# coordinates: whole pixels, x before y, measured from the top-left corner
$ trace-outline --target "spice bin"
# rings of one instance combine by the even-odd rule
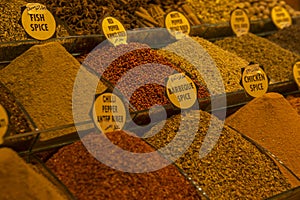
[[[243,110],[257,100],[247,94],[240,84],[241,74],[240,70],[256,58],[249,60],[244,56],[243,47],[236,50],[232,43],[244,37],[250,37],[251,41],[264,37],[282,47],[285,54],[279,60],[293,54],[287,67],[281,62],[277,67],[286,70],[274,74],[283,79],[276,79],[270,66],[265,66],[271,79],[268,92],[276,92],[285,96],[297,93],[299,89],[291,75],[290,64],[298,59],[297,34],[293,34],[300,24],[300,15],[282,1],[214,1],[200,1],[206,5],[202,7],[199,0],[151,1],[151,5],[147,0],[85,1],[81,0],[65,2],[58,0],[53,1],[37,0],[38,2],[46,4],[51,11],[60,18],[58,23],[68,30],[68,35],[41,41],[27,39],[12,41],[1,41],[0,46],[0,103],[3,104],[12,120],[22,121],[24,126],[13,127],[17,122],[10,126],[1,148],[10,147],[29,161],[57,186],[70,199],[103,198],[138,198],[142,196],[152,198],[187,199],[222,199],[237,198],[260,199],[300,199],[299,178],[297,168],[283,156],[261,140],[263,133],[257,138],[250,137],[248,132],[238,126],[246,122],[245,129],[250,122],[250,112],[244,112],[239,119],[239,109]],[[138,153],[157,151],[158,158],[174,163],[157,171],[142,174],[121,172],[109,167],[95,159],[93,155],[110,160],[111,153],[101,138],[105,135],[114,144],[126,150]],[[94,81],[99,81],[92,96],[96,98],[106,92],[114,92],[122,99],[126,109],[126,122],[123,130],[100,134],[93,119],[93,104],[82,97],[90,93],[83,88],[92,86]],[[173,72],[181,72],[187,75],[195,84],[198,90],[196,106],[187,111],[174,106],[167,96],[164,84]],[[164,27],[163,14],[172,10],[177,10],[185,14],[191,24],[191,37],[181,40],[175,40]],[[115,47],[106,41],[101,29],[101,20],[108,14],[122,21],[127,31],[127,43]],[[251,20],[250,34],[236,38],[228,22],[230,11],[237,7],[243,7],[248,13]],[[285,6],[292,15],[294,25],[279,31],[267,15],[272,4]],[[199,54],[209,56],[219,72],[225,87],[220,89],[214,80],[209,85],[201,75],[214,74],[209,67],[210,60],[200,60]],[[191,145],[174,161],[171,153],[181,152],[184,144],[163,149],[174,141],[175,135],[183,142]],[[81,107],[78,112],[83,113],[85,119],[78,122],[73,112],[74,102]],[[299,101],[294,97],[287,97],[294,108],[299,107]],[[142,69],[129,73],[144,65],[152,70],[150,74],[142,73]],[[85,74],[86,78],[79,81],[79,85],[74,84],[78,72]],[[121,155],[114,155],[117,160],[114,164],[124,161],[131,162],[130,158],[126,159]],[[264,59],[263,53],[260,53],[258,62],[271,63],[271,58]],[[251,129],[259,132],[269,125],[260,124]],[[145,80],[152,80],[159,79],[160,83],[144,85]],[[290,38],[295,37],[295,43],[285,40],[290,33]],[[234,117],[238,118],[238,124],[230,123]],[[196,133],[194,140],[188,141],[192,133]],[[129,79],[122,82],[122,77],[128,75]],[[92,145],[93,149],[85,149],[87,144]],[[179,128],[182,124],[186,127],[183,131]],[[199,44],[204,50],[196,49]],[[133,91],[140,84],[144,86]],[[133,135],[143,136],[142,140]],[[153,108],[156,103],[162,106]],[[278,110],[267,110],[274,113]],[[294,117],[291,121],[297,118],[294,111]],[[207,132],[211,124],[211,132]],[[14,111],[18,116],[15,120]],[[267,123],[268,119],[260,122]]]

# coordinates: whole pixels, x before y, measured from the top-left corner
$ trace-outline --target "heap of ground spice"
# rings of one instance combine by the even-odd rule
[[[266,39],[255,35],[251,33],[249,33],[239,37],[224,38],[226,39],[216,41],[215,44],[228,51],[235,53],[242,58],[250,62],[254,62],[258,63],[264,67],[265,71],[270,78],[271,83],[283,82],[293,80],[292,67],[295,62],[300,59],[300,55],[293,53]]]
[[[131,173],[119,171],[109,167],[94,158],[89,151],[93,151],[94,155],[100,154],[104,151],[109,152],[110,150],[101,145],[101,135],[98,133],[91,133],[83,138],[84,142],[93,145],[92,149],[87,150],[81,141],[76,142],[62,148],[45,163],[54,173],[68,188],[78,200],[97,199],[187,199],[191,200],[198,199],[202,199],[195,188],[178,170],[173,164],[153,172],[141,173]],[[114,144],[127,151],[137,153],[143,153],[156,151],[141,139],[130,135],[126,132],[120,131],[106,133],[107,138]],[[121,157],[118,162],[131,162]],[[111,156],[108,152],[106,156]],[[144,159],[140,162],[146,162]]]
[[[297,24],[286,28],[282,29],[271,35],[266,38],[269,39],[269,40],[288,50],[289,50],[298,54],[300,54],[300,49],[299,45],[300,41],[300,25],[298,24]]]
[[[25,108],[35,123],[37,127],[41,130],[67,125],[73,123],[72,108],[72,100],[73,86],[77,73],[80,68],[80,63],[70,54],[66,50],[63,46],[55,42],[51,42],[44,44],[34,46],[18,57],[7,66],[0,71],[0,80],[6,86]],[[65,134],[75,132],[75,127],[61,131],[45,133],[41,135],[41,139],[44,140],[59,136]]]
[[[263,153],[255,146],[243,138],[240,134],[228,127],[223,125],[220,120],[206,112],[200,111],[192,111],[179,115],[175,115],[165,121],[163,127],[159,124],[146,134],[145,137],[155,135],[145,140],[157,149],[164,147],[174,140],[175,135],[181,142],[186,142],[191,135],[195,126],[199,126],[192,143],[184,154],[174,162],[181,169],[205,191],[209,198],[214,199],[264,199],[289,189],[290,185],[277,166],[272,159]],[[202,151],[207,151],[209,146],[213,148],[207,154],[203,156]],[[175,152],[182,147],[177,145],[172,151]],[[212,132],[208,133],[209,126]],[[200,115],[200,120],[198,119],[197,115]],[[221,131],[220,136],[217,131]]]
[[[230,126],[256,141],[259,144],[268,150],[283,162],[299,179],[300,177],[300,148],[299,150],[300,142],[300,117],[297,112],[282,95],[275,93],[268,93],[261,97],[256,98],[240,109],[235,113],[226,119],[226,123]]]
[[[58,200],[68,199],[61,195],[62,190],[60,191],[46,178],[42,175],[33,170],[29,165],[12,150],[7,148],[0,148],[0,177],[1,175],[0,184],[1,189],[0,198],[2,200],[10,200],[15,199],[30,200],[34,199],[53,200],[53,199]]]

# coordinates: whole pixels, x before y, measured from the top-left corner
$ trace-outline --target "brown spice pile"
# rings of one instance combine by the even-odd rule
[[[268,150],[277,157],[300,178],[300,150],[299,148],[300,144],[300,139],[299,135],[300,131],[300,117],[296,111],[282,95],[275,93],[268,93],[263,96],[255,99],[250,102],[228,118],[225,123],[251,138]]]
[[[62,197],[57,188],[48,180],[43,176],[34,171],[23,159],[19,157],[17,153],[7,148],[0,148],[0,177],[1,175],[0,184],[1,189],[0,198],[2,200],[10,200],[15,199],[30,200],[34,199],[53,200],[63,200],[67,198]]]
[[[78,141],[59,150],[53,157],[48,160],[46,164],[78,199],[139,199],[201,199],[196,190],[174,166],[170,165],[162,169],[153,172],[143,173],[131,173],[118,171],[103,164],[94,158],[86,149],[82,142]],[[125,150],[137,153],[153,152],[155,150],[139,138],[133,137],[122,131],[118,131],[105,134],[111,142]],[[82,139],[93,146],[93,154],[100,154],[109,150],[102,146],[97,133],[92,133]],[[119,158],[119,162],[126,162],[126,160]]]
[[[34,46],[11,62],[11,63],[0,71],[0,79],[4,84],[20,102],[25,108],[39,129],[42,130],[74,123],[73,122],[72,109],[72,101],[73,85],[80,66],[79,62],[70,54],[66,50],[63,46],[55,42],[52,42]],[[63,131],[45,133],[40,136],[42,140],[50,139],[58,136],[73,132],[75,132],[75,128],[70,128]]]

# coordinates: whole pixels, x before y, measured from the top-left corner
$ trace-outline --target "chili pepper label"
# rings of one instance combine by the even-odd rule
[[[167,95],[171,102],[177,107],[183,109],[187,109],[193,106],[197,99],[197,90],[195,85],[191,79],[183,73],[178,73],[168,77],[167,85],[166,90],[167,88]]]
[[[300,61],[299,61],[295,63],[293,67],[293,73],[294,79],[298,86],[299,88],[300,86]]]
[[[170,34],[176,38],[177,39],[181,39],[190,33],[190,25],[188,19],[181,13],[177,11],[173,11],[173,12],[168,13],[166,17],[165,18],[165,25]]]
[[[44,5],[37,3],[28,3],[22,14],[21,18],[21,22],[24,29],[28,35],[35,39],[40,40],[46,40],[52,37],[53,37],[54,34],[56,30],[56,23],[55,19],[52,14]]]
[[[238,37],[240,36],[248,33],[250,29],[250,22],[246,12],[242,9],[241,8],[237,8],[231,12],[230,19],[230,25],[232,30]]]
[[[291,25],[292,25],[292,19],[290,15],[286,9],[280,6],[276,6],[272,9],[271,13],[271,17],[273,22],[278,29],[282,29],[287,27]]]
[[[105,133],[107,132],[111,132],[117,130],[122,130],[125,124],[126,120],[126,112],[125,107],[122,101],[119,97],[114,94],[110,93],[104,93],[97,98],[94,103],[93,116],[93,118],[94,122],[101,132]]]
[[[9,120],[8,115],[4,107],[0,104],[0,144],[4,143],[3,142],[3,137],[6,133],[8,129]]]
[[[116,19],[112,17],[107,17],[102,20],[102,29],[103,33],[108,40],[115,46],[117,46],[121,44],[127,44],[127,34],[125,29],[121,22]]]
[[[262,68],[257,64],[252,64],[250,65],[249,65],[243,69],[242,70],[242,85],[247,93],[251,96],[254,97],[258,97],[262,96],[267,92],[269,80],[266,74]]]

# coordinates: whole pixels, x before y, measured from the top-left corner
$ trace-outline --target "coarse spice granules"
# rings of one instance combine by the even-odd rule
[[[153,172],[141,173],[131,173],[119,171],[111,168],[102,163],[93,157],[87,150],[81,141],[79,141],[62,148],[45,163],[54,173],[68,188],[78,200],[99,199],[191,199],[201,199],[195,188],[178,170],[175,166],[171,165]],[[127,135],[128,133],[121,131],[117,131],[105,134],[112,143],[127,151],[138,153],[143,153],[156,151],[141,139],[133,136]],[[93,144],[94,154],[101,153],[100,151],[109,151],[109,149],[103,149],[104,147],[99,145],[100,143],[95,135],[100,133],[92,133],[82,138],[87,142]],[[124,162],[121,157],[119,162]]]
[[[113,52],[118,52],[117,55],[121,55],[114,60],[109,54],[111,52],[107,51],[108,59],[100,55],[103,53],[97,55],[97,51],[90,53],[83,64],[91,68],[113,84],[126,98],[130,100],[131,105],[138,110],[145,110],[154,105],[163,105],[170,104],[170,102],[165,94],[165,86],[166,78],[176,72],[184,72],[182,69],[174,65],[165,58],[157,53],[157,51],[150,48],[138,48],[143,45],[136,43],[129,43],[129,48],[125,45],[115,48],[109,49]],[[209,96],[208,92],[205,87],[200,84],[199,81],[194,79],[194,82],[198,88],[198,98],[204,98]],[[130,50],[132,45],[136,46],[136,49],[125,53],[124,48]],[[106,61],[113,60],[111,63]],[[121,52],[124,52],[123,56]]]
[[[263,66],[267,74],[270,78],[271,83],[275,83],[293,80],[292,67],[295,62],[300,59],[299,55],[291,52],[268,40],[264,38],[255,35],[250,33],[238,37],[224,38],[226,39],[216,41],[215,44],[224,49],[236,54],[249,62],[255,62]]]
[[[220,72],[226,92],[234,92],[238,90],[241,90],[242,88],[239,83],[241,78],[241,68],[242,68],[248,65],[247,61],[239,57],[235,54],[229,52],[220,48],[214,44],[210,42],[209,41],[199,37],[191,37],[196,41],[204,48],[215,63],[215,65]],[[207,72],[203,74],[209,73],[209,71],[211,69],[207,69],[207,65],[211,66],[206,63],[200,62],[202,60],[199,60],[197,67],[200,67],[205,70],[206,68]],[[207,80],[212,83],[216,80],[212,79],[214,80]],[[218,91],[218,88],[211,88]],[[196,59],[198,58],[193,58]]]
[[[0,71],[0,80],[6,86],[25,108],[33,120],[37,127],[41,130],[57,127],[73,123],[72,108],[72,94],[74,81],[81,64],[70,54],[66,50],[65,48],[58,43],[54,42],[44,44],[34,46],[11,62],[11,63]],[[46,133],[41,135],[41,140],[45,140],[69,133],[75,132],[75,128],[73,127],[62,131],[52,132]]]
[[[145,140],[157,149],[160,149],[173,140],[175,136],[178,137],[178,129],[183,120],[186,125],[182,132],[188,134],[195,125],[193,115],[200,114],[199,128],[196,134],[193,142],[188,149],[175,163],[180,168],[205,191],[209,198],[214,199],[236,199],[240,198],[247,199],[264,199],[287,190],[290,188],[290,185],[285,177],[281,173],[273,161],[267,156],[261,152],[252,144],[246,140],[239,134],[226,126],[222,127],[222,123],[215,117],[203,111],[192,111],[182,115],[177,115],[170,118],[165,121],[164,128],[157,131],[155,127],[144,136],[155,135]],[[204,141],[214,148],[204,157],[201,155],[200,150],[204,144]],[[216,132],[207,136],[208,127],[213,123],[212,130]],[[217,131],[221,129],[222,131],[220,136],[215,145],[213,141],[218,136]],[[186,138],[185,134],[181,134],[183,142]]]
[[[267,39],[290,51],[291,51],[300,55],[300,49],[299,45],[300,41],[300,25],[292,25],[292,26],[279,30],[275,33],[267,37]]]
[[[47,178],[33,170],[23,159],[19,157],[17,153],[12,150],[8,148],[0,148],[0,177],[1,175],[0,184],[1,189],[0,198],[2,200],[9,200],[16,199],[29,200],[36,199],[51,200],[55,199],[60,200],[65,200],[66,198],[62,196],[60,192]]]
[[[300,139],[299,135],[300,131],[300,117],[297,112],[281,94],[275,93],[268,93],[261,97],[256,98],[240,109],[235,113],[226,119],[226,123],[230,126],[251,138],[268,150],[277,157],[291,170],[295,173],[298,178],[300,177],[300,148],[299,150],[300,143]]]

